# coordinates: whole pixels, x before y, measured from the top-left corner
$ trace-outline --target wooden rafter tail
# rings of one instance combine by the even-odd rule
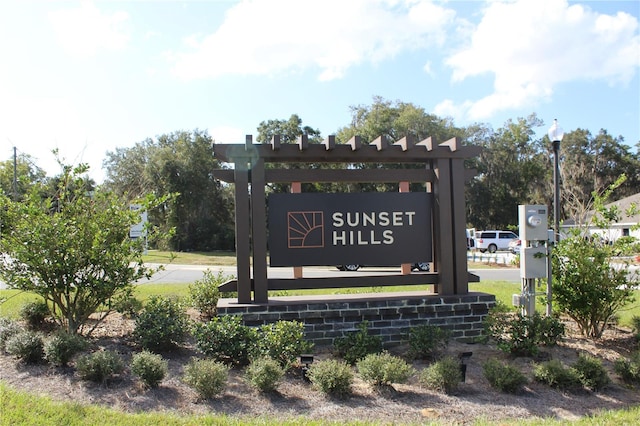
[[[273,135],[270,142],[272,150],[274,151],[278,151],[280,149],[281,143],[281,136],[279,135]]]
[[[335,135],[329,135],[322,143],[327,151],[332,150],[335,148]]]
[[[360,136],[356,135],[351,138],[346,144],[350,146],[352,151],[355,151],[360,149],[362,145],[361,138]]]
[[[373,141],[369,144],[371,146],[375,146],[378,152],[390,146],[385,136],[384,135],[380,135]]]
[[[394,146],[400,146],[402,149],[402,151],[406,151],[408,150],[415,145],[415,141],[413,137],[411,136],[406,136],[393,143]]]
[[[245,150],[249,150],[251,149],[253,144],[253,140],[252,135],[246,135],[245,138]]]
[[[306,150],[308,148],[309,144],[308,139],[308,135],[304,134],[297,138],[297,143],[300,151]]]
[[[421,146],[425,147],[427,151],[432,151],[434,147],[434,141],[432,137],[428,137],[417,143],[416,142],[416,146]]]
[[[459,138],[457,136],[439,144],[439,146],[446,147],[448,147],[451,152],[453,152],[458,151],[461,147],[461,143]]]

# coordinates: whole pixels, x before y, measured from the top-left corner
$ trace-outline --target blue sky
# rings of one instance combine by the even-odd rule
[[[438,116],[451,117],[459,127],[479,122],[499,128],[508,120],[536,113],[546,124],[538,130],[541,137],[556,117],[566,132],[580,127],[596,134],[602,127],[615,136],[622,136],[633,151],[640,140],[640,2],[539,0],[493,1],[350,0],[179,1],[27,1],[0,2],[0,160],[12,158],[13,149],[30,154],[51,176],[59,171],[50,150],[57,148],[67,163],[89,162],[95,180],[103,180],[102,161],[106,152],[175,130],[207,129],[217,142],[243,142],[245,134],[257,134],[256,128],[262,120],[287,119],[293,113],[325,136],[350,123],[350,105],[370,105],[374,96],[413,103]]]

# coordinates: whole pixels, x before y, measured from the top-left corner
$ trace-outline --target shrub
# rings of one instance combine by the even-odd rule
[[[577,361],[571,366],[576,372],[577,376],[584,387],[590,390],[595,391],[601,390],[608,385],[611,381],[605,368],[604,368],[601,360],[592,356],[583,354],[579,354]]]
[[[439,351],[443,349],[447,346],[450,335],[450,331],[442,328],[426,324],[411,329],[408,339],[409,347],[409,355],[412,357],[422,359],[433,359]]]
[[[42,360],[44,355],[43,348],[43,340],[41,334],[28,330],[17,332],[17,333],[8,338],[5,344],[5,348],[8,353],[27,363],[36,363]]]
[[[348,363],[352,365],[369,354],[379,353],[383,350],[382,343],[382,339],[378,336],[368,334],[368,322],[364,321],[357,326],[359,330],[348,334],[342,337],[335,339],[334,346],[336,354],[344,359]]]
[[[188,320],[183,308],[179,301],[165,297],[157,296],[152,296],[147,303],[144,309],[136,319],[135,324],[134,334],[143,348],[153,351],[159,351],[171,349],[183,342],[184,337],[187,333],[188,329]]]
[[[145,386],[152,388],[158,387],[160,382],[164,379],[168,371],[168,362],[159,355],[145,350],[141,352],[134,354],[131,361],[131,369],[132,373],[141,379]]]
[[[581,382],[575,369],[569,368],[564,365],[558,360],[555,359],[536,365],[534,369],[534,377],[536,381],[546,384],[549,386],[563,390],[575,390],[581,387]]]
[[[521,390],[523,386],[527,381],[526,377],[515,366],[508,364],[504,364],[497,360],[493,359],[488,359],[483,365],[483,370],[484,376],[489,382],[491,386],[503,392],[510,393],[516,393]]]
[[[244,365],[248,364],[250,355],[255,351],[255,347],[257,340],[257,334],[256,330],[243,324],[240,316],[232,315],[226,315],[218,317],[214,317],[211,322],[194,324],[193,330],[193,334],[196,340],[196,346],[203,354],[216,360],[229,364]]]
[[[496,341],[497,347],[503,351],[517,356],[535,356],[539,351],[539,345],[555,345],[564,333],[564,327],[557,317],[542,317],[537,311],[531,316],[526,316],[519,312],[505,311],[501,309],[491,310],[484,322],[485,332]]]
[[[636,382],[640,382],[640,351],[634,351],[629,359],[625,358],[621,358],[617,359],[614,363],[614,370],[620,377],[623,381],[630,383]]]
[[[274,391],[285,372],[281,365],[274,359],[267,357],[253,359],[245,371],[245,377],[250,384],[257,389],[263,392],[269,392]]]
[[[444,392],[448,394],[452,393],[458,388],[459,384],[462,380],[462,374],[459,362],[452,357],[448,356],[430,365],[419,373],[419,382],[426,388]]]
[[[363,380],[375,386],[388,386],[394,383],[405,383],[415,370],[404,360],[387,352],[383,352],[378,354],[370,354],[357,362],[357,369],[360,376]]]
[[[228,280],[229,277],[225,276],[221,269],[215,276],[211,270],[206,270],[202,278],[189,285],[189,298],[191,305],[198,310],[203,318],[208,320],[216,316],[217,310],[217,305],[221,294],[219,290],[219,285]]]
[[[273,324],[266,324],[260,327],[257,343],[255,356],[268,356],[278,361],[283,368],[288,368],[295,362],[300,354],[308,353],[312,349],[313,345],[309,342],[304,340],[304,324],[298,321],[279,321]]]
[[[82,380],[92,381],[103,384],[124,370],[124,364],[119,354],[114,351],[105,350],[79,356],[76,361],[76,368]]]
[[[224,364],[217,361],[205,359],[193,359],[185,366],[184,375],[184,381],[198,393],[201,398],[206,399],[210,399],[222,393],[226,384],[228,377],[228,367]]]
[[[17,322],[10,320],[6,318],[0,318],[0,351],[6,351],[6,343],[9,338],[14,335],[24,330]]]
[[[42,327],[44,323],[46,318],[50,315],[50,310],[48,304],[43,300],[34,300],[36,301],[29,302],[23,305],[20,310],[19,313],[20,318],[24,320],[30,328],[35,329]]]
[[[127,289],[113,299],[111,303],[111,308],[117,312],[120,313],[127,318],[135,318],[138,314],[143,308],[142,302],[133,295],[133,289]]]
[[[45,341],[44,346],[44,351],[45,359],[50,363],[57,366],[65,366],[72,359],[74,355],[86,349],[88,345],[87,341],[82,336],[75,334],[71,334],[65,331],[60,331]]]
[[[636,315],[635,315],[631,318],[632,330],[633,332],[637,341],[640,341],[640,316]]]
[[[334,396],[342,397],[351,393],[351,389],[354,379],[354,375],[352,369],[349,364],[344,361],[334,360],[329,359],[317,362],[312,364],[307,372],[307,376],[315,388],[326,394]]]

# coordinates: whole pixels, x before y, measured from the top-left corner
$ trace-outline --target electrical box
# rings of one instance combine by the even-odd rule
[[[547,206],[543,205],[519,205],[519,236],[522,241],[548,241],[548,224],[547,217],[548,215]],[[522,247],[526,246],[523,242]]]
[[[546,278],[547,276],[547,250],[546,246],[538,246],[536,247],[521,247],[520,254],[520,276],[525,279]]]
[[[517,307],[525,305],[524,304],[524,303],[522,295],[518,294],[512,294],[512,305]]]

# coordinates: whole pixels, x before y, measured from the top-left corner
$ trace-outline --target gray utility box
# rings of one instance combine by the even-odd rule
[[[547,206],[543,205],[519,205],[519,236],[522,241],[548,241],[548,233]],[[522,247],[526,246],[523,242]]]
[[[525,279],[546,278],[547,276],[547,251],[545,246],[538,246],[536,247],[521,247],[520,254],[520,276]]]

